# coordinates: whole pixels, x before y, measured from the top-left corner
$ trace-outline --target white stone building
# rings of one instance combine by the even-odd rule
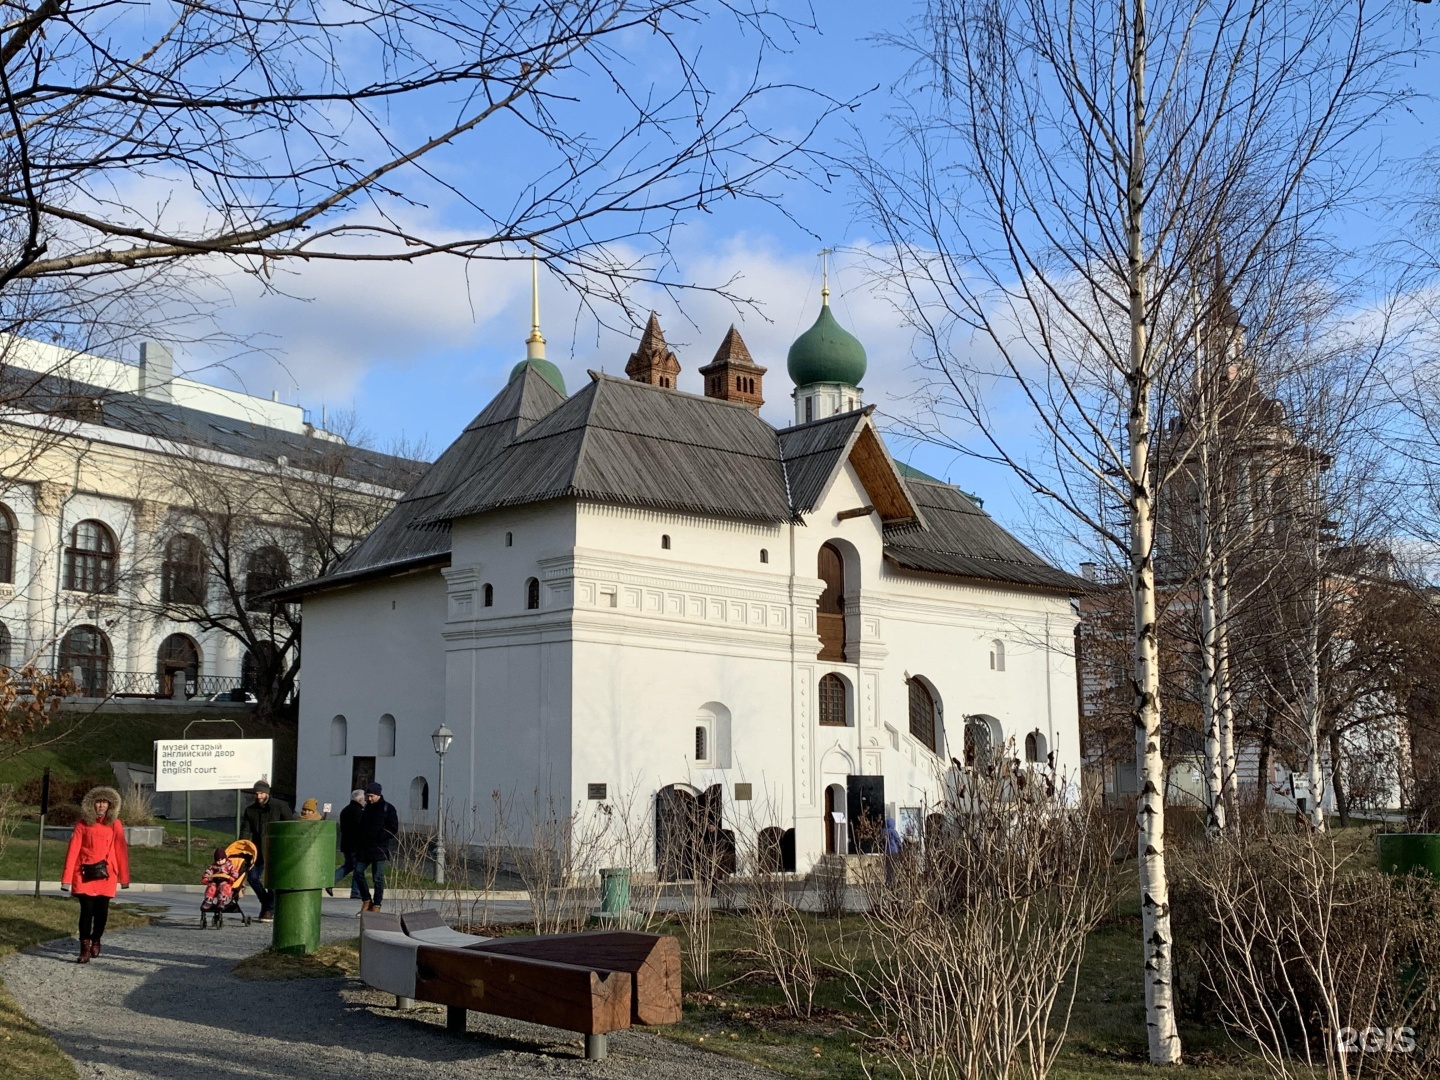
[[[803,870],[837,843],[830,814],[894,815],[902,829],[918,821],[952,771],[1006,751],[1076,777],[1079,757],[1071,595],[1081,583],[1033,554],[956,488],[895,464],[860,397],[865,353],[826,308],[789,354],[798,422],[778,431],[758,416],[764,374],[733,329],[705,369],[705,397],[674,390],[679,365],[653,318],[622,379],[598,374],[568,399],[535,326],[528,358],[383,524],[330,575],[292,590],[303,602],[305,641],[297,794],[333,801],[373,774],[410,823],[434,822],[437,761],[429,736],[443,721],[455,734],[444,768],[447,821],[488,814],[493,794],[527,805],[535,791],[585,815],[619,799],[649,809],[695,802],[724,830],[770,826],[787,862]]]

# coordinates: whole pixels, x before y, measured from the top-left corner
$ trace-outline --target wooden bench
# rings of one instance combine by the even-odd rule
[[[679,944],[673,937],[618,931],[492,939],[456,932],[433,910],[396,915],[370,912],[362,916],[361,977],[368,985],[396,994],[399,1008],[419,1000],[447,1006],[447,1029],[463,1033],[468,1009],[578,1032],[585,1036],[586,1059],[599,1060],[607,1054],[607,1033],[632,1026],[675,1023],[681,1018],[681,977]]]

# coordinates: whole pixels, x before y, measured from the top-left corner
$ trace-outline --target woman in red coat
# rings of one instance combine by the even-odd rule
[[[120,796],[113,788],[102,786],[88,791],[81,804],[81,821],[75,825],[67,852],[61,887],[72,891],[80,903],[79,935],[81,940],[78,963],[86,963],[101,953],[101,941],[107,920],[110,900],[116,895],[116,885],[128,889],[130,882],[127,847],[123,825],[119,819]]]

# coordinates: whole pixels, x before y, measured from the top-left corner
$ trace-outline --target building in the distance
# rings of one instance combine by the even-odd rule
[[[209,695],[242,687],[262,696],[278,683],[293,684],[297,623],[291,612],[259,600],[259,594],[325,566],[323,548],[345,549],[385,511],[408,482],[417,464],[356,448],[314,425],[300,407],[175,376],[170,351],[150,341],[141,345],[138,365],[10,336],[0,339],[0,665],[72,672],[82,697]]]
[[[526,360],[377,529],[329,575],[296,587],[306,628],[298,771],[301,792],[334,800],[373,775],[412,824],[436,820],[437,759],[430,736],[443,722],[455,735],[445,759],[446,817],[466,833],[500,801],[521,810],[539,799],[578,813],[580,825],[623,804],[655,823],[656,862],[683,873],[684,856],[662,856],[668,810],[689,810],[720,833],[770,828],[775,850],[802,869],[854,839],[833,823],[892,814],[902,829],[919,823],[958,770],[982,769],[1002,753],[1074,777],[1079,764],[1072,597],[1080,582],[1029,551],[957,488],[895,463],[861,394],[865,349],[837,324],[827,304],[789,352],[797,422],[778,431],[759,416],[766,373],[732,327],[702,374],[703,396],[678,390],[679,361],[653,316],[620,379],[595,373],[569,396],[535,323]]]

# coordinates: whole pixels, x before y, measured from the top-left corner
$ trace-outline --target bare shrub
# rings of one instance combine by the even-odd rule
[[[121,793],[121,815],[125,823],[132,826],[150,826],[156,824],[157,820],[155,809],[155,794],[153,790],[132,781]]]
[[[573,809],[549,792],[534,789],[530,801],[511,814],[497,795],[495,802],[495,818],[499,835],[503,836],[531,905],[537,934],[570,932],[582,929],[598,905],[598,870],[614,814],[601,803],[592,812],[583,804]]]
[[[3,857],[17,826],[20,803],[14,787],[10,785],[0,785],[0,859]]]
[[[746,892],[747,902],[742,915],[751,943],[750,953],[764,972],[774,979],[784,998],[787,1009],[794,1017],[809,1018],[813,1010],[815,992],[819,982],[819,975],[814,958],[814,948],[804,915],[790,900],[787,877],[782,874],[757,867],[752,871]]]
[[[658,871],[660,878],[676,882],[677,913],[686,931],[685,942],[693,983],[700,989],[709,988],[715,892],[718,884],[734,873],[736,857],[733,835],[721,829],[719,787],[708,790],[696,798],[678,794],[673,801],[657,803],[657,822],[661,834],[657,841]]]
[[[1091,805],[1075,808],[1057,802],[1033,771],[1006,763],[950,784],[945,802],[931,811],[924,838],[888,839],[884,874],[867,880],[866,933],[844,947],[848,971],[878,1033],[866,1064],[887,1066],[902,1077],[989,1079],[1046,1076],[1068,1030],[1077,972],[1089,933],[1112,903],[1111,839],[1099,826]]]
[[[1179,903],[1189,913],[1187,951],[1200,969],[1200,991],[1236,1036],[1256,1047],[1269,1075],[1280,1078],[1322,1076],[1334,1078],[1434,1076],[1440,1065],[1440,1048],[1424,1037],[1411,1049],[1395,1045],[1402,1028],[1429,1035],[1435,1031],[1440,990],[1440,893],[1429,879],[1391,877],[1374,868],[1371,848],[1344,834],[1319,833],[1302,829],[1233,832],[1196,857],[1183,884]]]

